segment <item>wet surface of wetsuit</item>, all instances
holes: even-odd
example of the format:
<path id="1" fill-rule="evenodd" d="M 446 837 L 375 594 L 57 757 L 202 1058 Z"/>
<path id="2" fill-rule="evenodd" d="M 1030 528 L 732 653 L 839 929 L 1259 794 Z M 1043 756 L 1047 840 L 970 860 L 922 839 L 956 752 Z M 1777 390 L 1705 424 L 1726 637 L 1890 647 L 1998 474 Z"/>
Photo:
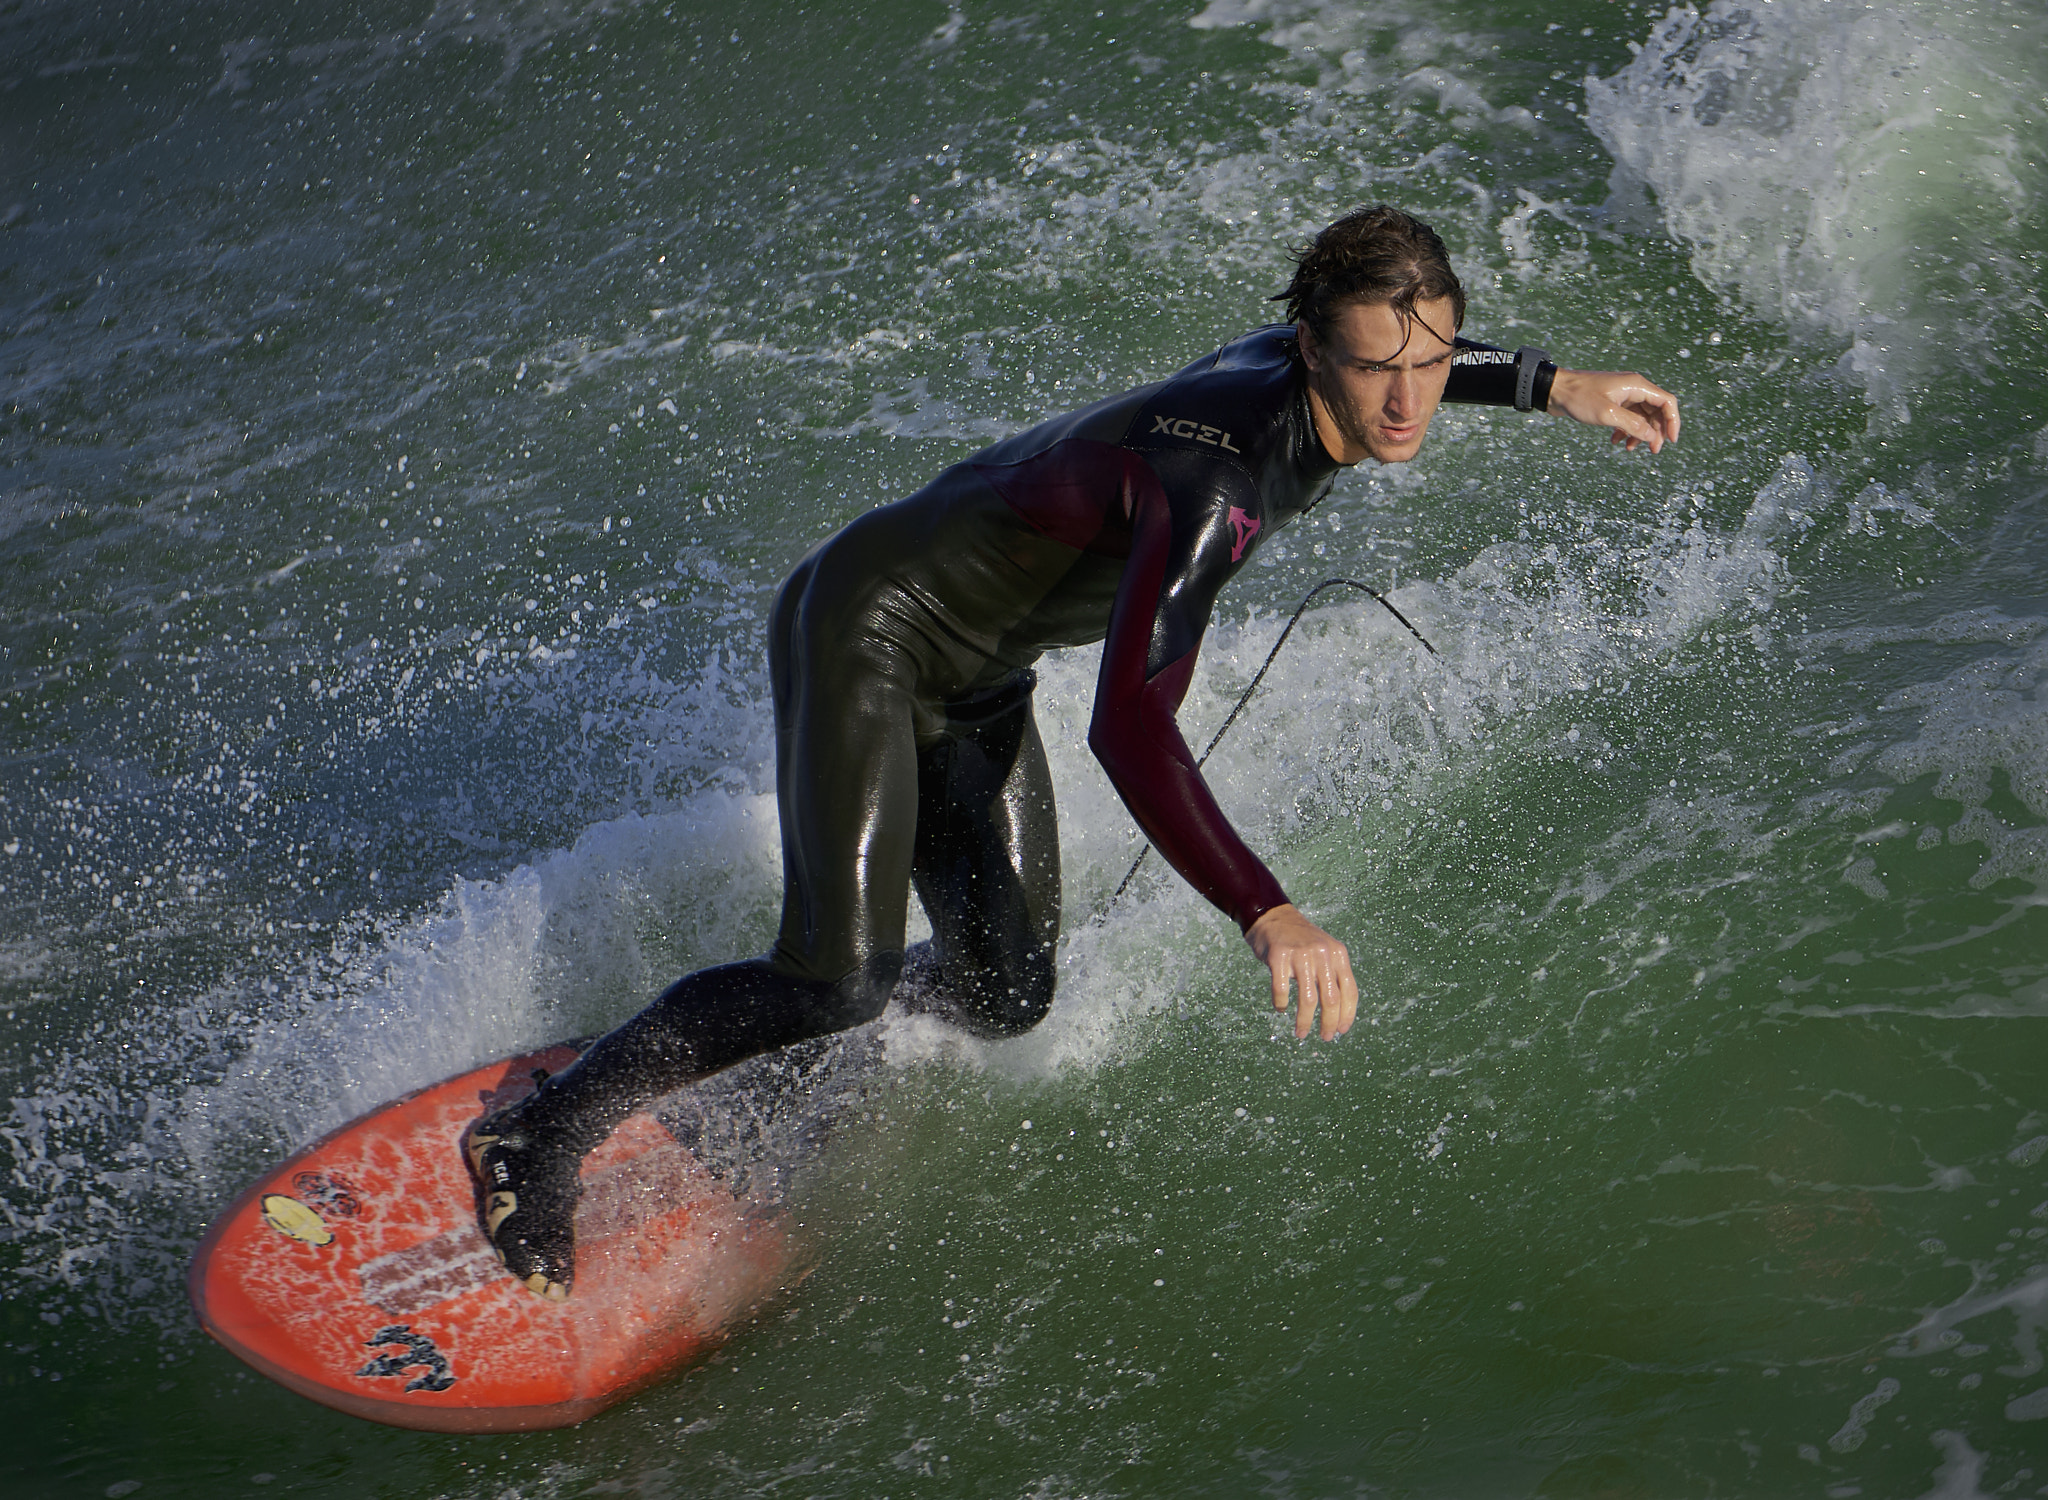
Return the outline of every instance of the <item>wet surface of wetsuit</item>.
<path id="1" fill-rule="evenodd" d="M 648 1100 L 748 1056 L 875 1019 L 903 972 L 908 890 L 914 884 L 934 926 L 927 988 L 946 1017 L 984 1036 L 1022 1033 L 1044 1016 L 1052 998 L 1060 884 L 1052 785 L 1031 710 L 1032 664 L 1047 648 L 1105 642 L 1088 741 L 1146 836 L 1186 880 L 1245 928 L 1287 896 L 1218 809 L 1175 722 L 1217 594 L 1277 529 L 1325 496 L 1339 467 L 1317 439 L 1292 325 L 1261 328 L 1160 382 L 1043 423 L 954 464 L 918 493 L 859 517 L 801 561 L 778 595 L 770 630 L 786 899 L 777 943 L 766 956 L 691 973 L 547 1084 L 527 1107 L 528 1124 L 565 1131 L 584 1150 Z M 1544 408 L 1553 365 L 1460 340 L 1445 400 Z"/>

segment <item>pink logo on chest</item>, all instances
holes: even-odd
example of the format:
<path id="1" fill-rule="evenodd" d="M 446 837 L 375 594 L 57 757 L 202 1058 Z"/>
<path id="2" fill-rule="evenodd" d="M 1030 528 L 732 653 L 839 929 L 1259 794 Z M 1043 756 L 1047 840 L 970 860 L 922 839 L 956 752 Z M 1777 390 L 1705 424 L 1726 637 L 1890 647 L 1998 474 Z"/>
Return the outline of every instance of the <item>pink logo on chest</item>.
<path id="1" fill-rule="evenodd" d="M 1262 524 L 1260 520 L 1248 516 L 1240 507 L 1232 506 L 1227 515 L 1235 537 L 1230 559 L 1234 562 L 1240 561 L 1245 550 L 1251 539 L 1259 533 Z"/>

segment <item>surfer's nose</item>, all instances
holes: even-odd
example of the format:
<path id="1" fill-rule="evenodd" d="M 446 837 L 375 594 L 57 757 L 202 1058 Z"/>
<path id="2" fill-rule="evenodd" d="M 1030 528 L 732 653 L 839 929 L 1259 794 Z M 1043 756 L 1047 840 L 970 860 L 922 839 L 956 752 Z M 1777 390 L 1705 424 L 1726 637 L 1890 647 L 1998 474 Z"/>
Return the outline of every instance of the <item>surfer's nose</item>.
<path id="1" fill-rule="evenodd" d="M 1414 370 L 1403 369 L 1394 372 L 1384 406 L 1387 416 L 1398 421 L 1405 421 L 1419 411 L 1421 402 L 1419 377 Z"/>

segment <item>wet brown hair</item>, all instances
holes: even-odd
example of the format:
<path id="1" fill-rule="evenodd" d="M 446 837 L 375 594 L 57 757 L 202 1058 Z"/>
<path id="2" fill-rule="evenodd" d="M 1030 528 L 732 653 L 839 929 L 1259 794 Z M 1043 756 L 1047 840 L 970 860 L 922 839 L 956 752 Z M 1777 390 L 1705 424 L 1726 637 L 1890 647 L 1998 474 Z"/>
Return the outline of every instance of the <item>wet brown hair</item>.
<path id="1" fill-rule="evenodd" d="M 1306 322 L 1318 342 L 1327 339 L 1332 321 L 1341 307 L 1347 303 L 1389 304 L 1406 319 L 1413 318 L 1416 301 L 1449 298 L 1454 315 L 1453 331 L 1462 326 L 1466 297 L 1441 239 L 1428 225 L 1399 209 L 1383 204 L 1357 210 L 1340 218 L 1295 252 L 1296 269 L 1289 287 L 1271 300 L 1285 301 L 1288 319 Z"/>

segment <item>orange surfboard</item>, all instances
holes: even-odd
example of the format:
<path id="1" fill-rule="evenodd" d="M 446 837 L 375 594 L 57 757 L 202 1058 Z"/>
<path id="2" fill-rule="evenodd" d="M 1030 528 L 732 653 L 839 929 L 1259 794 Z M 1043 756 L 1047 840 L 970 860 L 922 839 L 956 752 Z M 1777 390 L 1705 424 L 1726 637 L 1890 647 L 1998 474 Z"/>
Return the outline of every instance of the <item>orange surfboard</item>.
<path id="1" fill-rule="evenodd" d="M 567 1302 L 545 1302 L 506 1274 L 477 1226 L 474 1191 L 461 1154 L 465 1131 L 483 1113 L 532 1092 L 532 1070 L 566 1067 L 576 1050 L 557 1046 L 482 1067 L 393 1101 L 309 1146 L 253 1184 L 213 1224 L 194 1254 L 188 1290 L 206 1331 L 251 1366 L 304 1396 L 357 1416 L 400 1427 L 447 1432 L 506 1432 L 572 1425 L 701 1359 L 762 1302 L 801 1275 L 793 1241 L 778 1214 L 749 1209 L 648 1115 L 634 1115 L 583 1163 L 575 1286 Z"/>

